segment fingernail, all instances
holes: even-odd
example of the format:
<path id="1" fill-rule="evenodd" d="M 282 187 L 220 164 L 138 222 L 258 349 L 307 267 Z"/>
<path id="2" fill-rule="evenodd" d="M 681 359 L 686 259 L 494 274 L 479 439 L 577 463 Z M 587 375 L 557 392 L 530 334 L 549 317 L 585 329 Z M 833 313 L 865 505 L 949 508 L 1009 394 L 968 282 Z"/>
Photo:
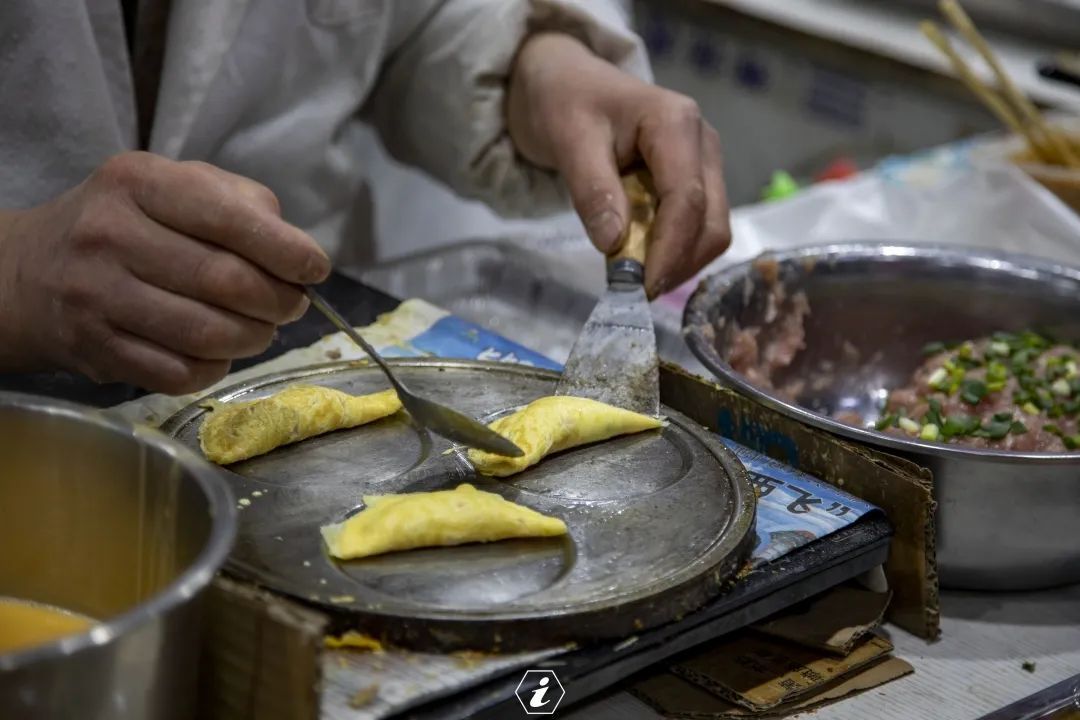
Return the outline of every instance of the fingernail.
<path id="1" fill-rule="evenodd" d="M 319 254 L 310 254 L 307 259 L 304 270 L 305 284 L 313 284 L 321 282 L 329 276 L 331 269 L 331 263 L 329 257 L 320 249 Z"/>
<path id="2" fill-rule="evenodd" d="M 302 318 L 306 313 L 310 305 L 309 299 L 305 296 L 302 299 L 296 312 L 289 318 L 288 322 L 295 322 Z"/>
<path id="3" fill-rule="evenodd" d="M 651 298 L 658 298 L 669 290 L 670 282 L 668 278 L 662 277 L 652 283 L 649 293 L 648 293 Z"/>
<path id="4" fill-rule="evenodd" d="M 591 240 L 597 248 L 606 253 L 612 251 L 618 246 L 623 230 L 623 224 L 621 219 L 613 210 L 607 209 L 591 217 L 586 223 L 586 230 Z"/>

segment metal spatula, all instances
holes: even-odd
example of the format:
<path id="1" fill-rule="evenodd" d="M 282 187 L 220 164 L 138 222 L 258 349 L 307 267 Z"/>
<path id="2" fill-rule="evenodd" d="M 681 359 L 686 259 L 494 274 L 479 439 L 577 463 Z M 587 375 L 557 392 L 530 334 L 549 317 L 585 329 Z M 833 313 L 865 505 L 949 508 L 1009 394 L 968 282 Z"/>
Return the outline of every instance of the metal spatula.
<path id="1" fill-rule="evenodd" d="M 643 284 L 645 258 L 655 212 L 655 192 L 650 174 L 643 170 L 623 177 L 623 184 L 632 205 L 625 242 L 619 251 L 609 257 L 607 273 L 608 289 L 596 306 L 574 344 L 555 392 L 559 395 L 584 397 L 655 417 L 659 415 L 658 361 L 654 326 Z"/>
<path id="2" fill-rule="evenodd" d="M 524 452 L 512 442 L 471 417 L 428 399 L 416 395 L 409 391 L 375 350 L 317 291 L 310 287 L 304 288 L 313 306 L 321 312 L 340 330 L 362 348 L 383 371 L 394 388 L 405 409 L 416 423 L 437 434 L 466 446 L 505 456 L 520 457 Z"/>

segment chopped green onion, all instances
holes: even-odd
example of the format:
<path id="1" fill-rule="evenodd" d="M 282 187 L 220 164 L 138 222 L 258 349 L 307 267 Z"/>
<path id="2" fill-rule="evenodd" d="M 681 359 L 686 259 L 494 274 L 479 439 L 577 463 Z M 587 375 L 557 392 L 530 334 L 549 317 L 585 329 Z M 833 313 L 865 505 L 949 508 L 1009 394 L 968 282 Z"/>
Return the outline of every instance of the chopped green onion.
<path id="1" fill-rule="evenodd" d="M 1055 424 L 1046 424 L 1043 426 L 1043 430 L 1052 434 L 1060 436 L 1063 434 L 1061 429 Z"/>
<path id="2" fill-rule="evenodd" d="M 960 413 L 948 416 L 944 424 L 941 428 L 943 434 L 947 437 L 968 435 L 980 426 L 978 418 L 965 414 Z"/>
<path id="3" fill-rule="evenodd" d="M 875 429 L 879 430 L 883 430 L 894 425 L 898 418 L 898 416 L 894 413 L 890 413 L 878 419 L 875 424 Z"/>
<path id="4" fill-rule="evenodd" d="M 958 356 L 962 359 L 966 359 L 971 358 L 973 353 L 974 347 L 972 342 L 969 341 L 962 343 L 958 351 Z"/>
<path id="5" fill-rule="evenodd" d="M 1052 383 L 1050 387 L 1051 391 L 1055 394 L 1063 397 L 1067 397 L 1073 392 L 1069 382 L 1063 378 L 1060 378 Z"/>
<path id="6" fill-rule="evenodd" d="M 1020 407 L 1024 412 L 1029 415 L 1037 415 L 1040 413 L 1040 409 L 1031 402 L 1026 402 Z"/>
<path id="7" fill-rule="evenodd" d="M 924 346 L 922 351 L 924 355 L 934 355 L 942 352 L 946 350 L 946 346 L 943 342 L 937 341 L 939 342 L 930 342 Z"/>
<path id="8" fill-rule="evenodd" d="M 992 439 L 1000 439 L 1006 436 L 1012 427 L 1012 421 L 999 421 L 995 420 L 983 425 L 981 429 L 985 432 L 985 437 Z"/>
<path id="9" fill-rule="evenodd" d="M 1025 347 L 1031 349 L 1042 349 L 1048 347 L 1051 341 L 1031 331 L 1025 331 L 1021 336 L 1020 340 Z"/>
<path id="10" fill-rule="evenodd" d="M 943 367 L 939 367 L 930 375 L 927 382 L 929 386 L 934 389 L 941 389 L 943 385 L 948 378 L 949 374 L 947 370 Z"/>
<path id="11" fill-rule="evenodd" d="M 1015 434 L 1021 434 L 1025 433 L 1029 430 L 1024 423 L 1018 420 L 1012 422 L 1010 427 L 1010 431 Z"/>
<path id="12" fill-rule="evenodd" d="M 929 398 L 928 403 L 929 409 L 923 419 L 923 423 L 931 423 L 939 426 L 943 425 L 942 414 L 942 407 L 940 401 L 935 398 Z"/>
<path id="13" fill-rule="evenodd" d="M 993 419 L 997 421 L 1009 420 L 1011 421 L 1013 417 L 1012 411 L 1003 411 L 994 414 Z"/>
<path id="14" fill-rule="evenodd" d="M 898 419 L 899 427 L 910 434 L 915 434 L 919 432 L 921 428 L 919 424 L 910 418 L 904 417 Z"/>
<path id="15" fill-rule="evenodd" d="M 1071 359 L 1065 364 L 1066 372 L 1066 378 L 1072 379 L 1080 376 L 1080 370 L 1077 365 L 1076 361 Z"/>
<path id="16" fill-rule="evenodd" d="M 1001 356 L 1007 356 L 1011 354 L 1011 349 L 1007 342 L 996 341 L 989 344 L 989 350 L 991 354 Z"/>
<path id="17" fill-rule="evenodd" d="M 1006 381 L 995 381 L 987 383 L 987 388 L 989 392 L 999 392 L 1004 389 L 1006 385 Z"/>
<path id="18" fill-rule="evenodd" d="M 1080 434 L 1076 434 L 1069 436 L 1063 436 L 1062 438 L 1066 448 L 1070 450 L 1074 450 L 1080 447 Z"/>
<path id="19" fill-rule="evenodd" d="M 1014 372 L 1020 372 L 1028 369 L 1028 365 L 1034 353 L 1032 350 L 1025 349 L 1017 352 L 1012 355 L 1011 362 L 1012 368 Z"/>
<path id="20" fill-rule="evenodd" d="M 936 424 L 928 423 L 922 427 L 919 433 L 920 439 L 927 441 L 936 441 L 939 436 L 939 428 Z"/>
<path id="21" fill-rule="evenodd" d="M 961 399 L 965 402 L 972 405 L 978 404 L 985 396 L 988 390 L 986 384 L 978 380 L 965 380 L 961 385 L 960 389 L 961 393 Z"/>
<path id="22" fill-rule="evenodd" d="M 958 357 L 956 362 L 959 367 L 970 370 L 981 366 L 981 362 L 979 359 L 972 357 Z"/>
<path id="23" fill-rule="evenodd" d="M 996 360 L 994 360 L 988 364 L 986 376 L 988 380 L 995 381 L 1005 380 L 1008 376 L 1008 370 L 1004 364 Z"/>

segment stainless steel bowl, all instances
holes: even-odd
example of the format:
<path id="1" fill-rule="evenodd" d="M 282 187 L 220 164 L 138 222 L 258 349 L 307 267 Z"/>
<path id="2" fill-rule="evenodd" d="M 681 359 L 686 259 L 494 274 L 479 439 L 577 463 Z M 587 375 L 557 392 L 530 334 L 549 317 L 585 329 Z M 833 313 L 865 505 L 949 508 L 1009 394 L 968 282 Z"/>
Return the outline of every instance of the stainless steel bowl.
<path id="1" fill-rule="evenodd" d="M 683 329 L 692 351 L 725 385 L 802 422 L 910 459 L 929 468 L 934 473 L 937 502 L 937 557 L 943 586 L 972 589 L 1032 589 L 1080 581 L 1080 536 L 1074 531 L 1080 512 L 1080 454 L 1007 452 L 965 448 L 905 439 L 841 423 L 829 416 L 839 410 L 854 410 L 873 420 L 887 388 L 904 386 L 922 359 L 921 349 L 929 341 L 972 338 L 999 330 L 1042 329 L 1066 340 L 1080 340 L 1080 270 L 1025 256 L 992 253 L 954 247 L 876 243 L 847 243 L 793 249 L 764 256 L 777 262 L 778 279 L 790 292 L 805 291 L 812 313 L 806 322 L 806 345 L 775 385 L 794 378 L 812 378 L 794 404 L 750 384 L 725 361 L 735 328 L 764 324 L 769 286 L 757 260 L 733 266 L 705 279 L 687 303 Z M 832 364 L 833 373 L 822 373 L 822 363 Z"/>
<path id="2" fill-rule="evenodd" d="M 200 596 L 229 552 L 235 533 L 235 511 L 228 490 L 214 468 L 186 448 L 155 431 L 134 428 L 79 406 L 26 395 L 0 392 L 0 595 L 51 604 L 103 621 L 88 632 L 45 645 L 0 656 L 0 717 L 24 720 L 186 719 L 195 717 Z"/>

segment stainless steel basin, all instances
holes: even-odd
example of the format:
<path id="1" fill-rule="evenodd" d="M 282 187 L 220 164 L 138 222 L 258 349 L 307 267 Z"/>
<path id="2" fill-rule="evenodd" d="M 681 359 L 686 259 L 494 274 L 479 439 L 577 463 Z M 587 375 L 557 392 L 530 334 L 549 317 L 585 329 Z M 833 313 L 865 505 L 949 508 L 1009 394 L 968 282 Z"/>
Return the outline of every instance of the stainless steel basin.
<path id="1" fill-rule="evenodd" d="M 175 720 L 195 718 L 200 597 L 231 547 L 235 532 L 235 512 L 228 490 L 214 468 L 186 448 L 159 433 L 124 425 L 80 406 L 26 395 L 0 392 L 0 595 L 60 606 L 102 621 L 89 632 L 25 650 L 0 655 L 0 717 L 24 720 Z"/>
<path id="2" fill-rule="evenodd" d="M 779 279 L 790 292 L 805 290 L 812 310 L 806 324 L 806 345 L 778 380 L 813 376 L 824 360 L 835 368 L 825 383 L 811 382 L 795 404 L 751 384 L 724 360 L 736 326 L 764 325 L 769 285 L 755 261 L 730 267 L 704 280 L 688 302 L 683 329 L 693 353 L 724 383 L 776 410 L 811 425 L 920 463 L 933 471 L 937 503 L 937 558 L 943 586 L 974 589 L 1030 589 L 1080 581 L 1080 537 L 1075 530 L 1080 511 L 1080 453 L 1019 453 L 973 449 L 904 439 L 840 423 L 829 416 L 838 410 L 856 410 L 873 419 L 885 389 L 906 385 L 926 342 L 980 337 L 996 330 L 1043 329 L 1064 340 L 1080 341 L 1080 269 L 1022 256 L 939 246 L 868 243 L 849 243 L 795 249 L 767 256 L 776 261 Z"/>

